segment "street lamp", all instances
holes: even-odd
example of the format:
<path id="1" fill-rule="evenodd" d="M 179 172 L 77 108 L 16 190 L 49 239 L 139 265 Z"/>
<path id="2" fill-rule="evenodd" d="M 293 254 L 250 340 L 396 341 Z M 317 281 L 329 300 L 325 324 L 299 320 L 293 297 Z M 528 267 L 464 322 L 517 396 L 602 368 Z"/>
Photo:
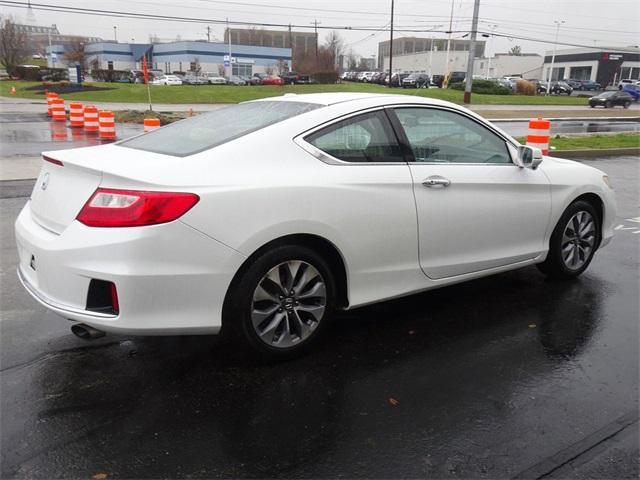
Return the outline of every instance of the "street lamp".
<path id="1" fill-rule="evenodd" d="M 491 30 L 491 34 L 483 34 L 483 36 L 487 36 L 489 37 L 488 44 L 492 45 L 493 42 L 491 41 L 493 38 L 495 29 L 499 26 L 496 24 L 490 24 L 489 26 Z M 489 56 L 488 49 L 487 49 L 486 53 L 487 57 L 487 61 L 486 78 L 488 79 L 490 74 L 491 62 L 491 57 Z"/>
<path id="2" fill-rule="evenodd" d="M 556 50 L 557 46 L 560 25 L 564 24 L 566 21 L 557 21 L 557 20 L 553 22 L 556 24 L 556 33 L 551 63 L 548 76 L 547 89 L 547 94 L 550 94 L 551 92 L 550 86 L 552 77 L 555 59 Z"/>

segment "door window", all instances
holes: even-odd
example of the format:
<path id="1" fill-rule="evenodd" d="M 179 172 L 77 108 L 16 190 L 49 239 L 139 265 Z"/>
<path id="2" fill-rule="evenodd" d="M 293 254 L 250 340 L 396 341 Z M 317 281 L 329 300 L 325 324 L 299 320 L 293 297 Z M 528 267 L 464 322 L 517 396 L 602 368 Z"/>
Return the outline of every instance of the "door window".
<path id="1" fill-rule="evenodd" d="M 462 115 L 448 111 L 430 108 L 396 108 L 395 112 L 408 140 L 416 162 L 511 164 L 511 158 L 505 140 L 478 123 Z"/>
<path id="2" fill-rule="evenodd" d="M 306 141 L 329 155 L 346 162 L 404 162 L 403 158 L 397 141 L 384 112 L 378 111 L 356 116 L 329 126 L 306 137 Z"/>

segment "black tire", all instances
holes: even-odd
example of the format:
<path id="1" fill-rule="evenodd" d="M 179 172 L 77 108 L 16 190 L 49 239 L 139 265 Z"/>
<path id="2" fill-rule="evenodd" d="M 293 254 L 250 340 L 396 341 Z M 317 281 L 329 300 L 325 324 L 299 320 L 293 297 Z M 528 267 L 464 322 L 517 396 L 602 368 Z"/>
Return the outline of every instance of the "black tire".
<path id="1" fill-rule="evenodd" d="M 590 105 L 591 108 L 594 108 L 596 106 L 594 105 Z"/>
<path id="2" fill-rule="evenodd" d="M 296 357 L 306 352 L 318 341 L 325 329 L 335 308 L 336 290 L 333 275 L 326 261 L 313 250 L 307 247 L 294 245 L 283 245 L 264 253 L 255 259 L 242 274 L 240 278 L 233 282 L 223 313 L 223 326 L 225 333 L 229 332 L 238 340 L 247 346 L 260 357 L 267 360 L 280 360 Z M 315 327 L 307 337 L 292 346 L 281 348 L 268 344 L 260 338 L 253 325 L 252 319 L 253 297 L 257 287 L 267 273 L 275 267 L 285 262 L 297 260 L 307 263 L 315 268 L 324 282 L 326 293 L 326 299 L 324 311 L 321 318 Z M 283 322 L 293 321 L 288 319 Z"/>
<path id="3" fill-rule="evenodd" d="M 540 271 L 552 278 L 559 279 L 570 279 L 576 277 L 586 270 L 591 262 L 594 254 L 600 244 L 601 234 L 601 220 L 595 208 L 588 202 L 580 200 L 573 203 L 568 207 L 560 218 L 551 236 L 549 244 L 549 251 L 545 261 L 537 265 Z M 594 245 L 584 263 L 578 268 L 573 269 L 567 266 L 563 258 L 562 251 L 562 242 L 565 229 L 572 217 L 579 212 L 588 212 L 592 217 L 594 221 Z"/>
<path id="4" fill-rule="evenodd" d="M 623 106 L 624 109 L 628 109 L 631 104 L 631 102 L 627 101 L 626 101 Z"/>

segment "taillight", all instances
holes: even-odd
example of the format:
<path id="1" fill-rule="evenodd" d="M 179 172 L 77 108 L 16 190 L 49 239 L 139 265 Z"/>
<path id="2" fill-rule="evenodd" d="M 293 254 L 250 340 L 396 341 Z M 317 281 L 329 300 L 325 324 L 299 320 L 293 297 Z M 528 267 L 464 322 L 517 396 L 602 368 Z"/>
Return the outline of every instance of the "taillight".
<path id="1" fill-rule="evenodd" d="M 56 165 L 63 166 L 63 162 L 61 161 L 45 155 L 42 155 L 43 160 Z"/>
<path id="2" fill-rule="evenodd" d="M 76 219 L 87 226 L 96 227 L 126 227 L 145 226 L 166 223 L 175 220 L 183 215 L 199 201 L 199 196 L 191 193 L 182 193 L 126 190 L 98 188 L 84 206 L 78 215 Z"/>

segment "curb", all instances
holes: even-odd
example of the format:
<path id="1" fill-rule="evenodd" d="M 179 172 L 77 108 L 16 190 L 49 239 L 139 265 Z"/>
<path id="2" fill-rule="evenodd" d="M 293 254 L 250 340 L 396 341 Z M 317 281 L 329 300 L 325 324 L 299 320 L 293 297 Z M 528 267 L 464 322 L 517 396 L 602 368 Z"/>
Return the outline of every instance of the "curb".
<path id="1" fill-rule="evenodd" d="M 556 117 L 548 118 L 544 117 L 545 120 L 554 121 L 633 121 L 640 121 L 640 116 L 618 117 L 599 117 L 595 116 L 593 117 Z M 499 118 L 495 119 L 487 118 L 488 122 L 494 122 L 498 123 L 503 122 L 528 122 L 531 118 Z"/>
<path id="2" fill-rule="evenodd" d="M 602 157 L 627 156 L 636 156 L 640 157 L 640 146 L 638 147 L 602 149 L 567 150 L 554 150 L 549 152 L 549 156 L 562 158 L 573 159 L 581 158 L 590 159 Z"/>

